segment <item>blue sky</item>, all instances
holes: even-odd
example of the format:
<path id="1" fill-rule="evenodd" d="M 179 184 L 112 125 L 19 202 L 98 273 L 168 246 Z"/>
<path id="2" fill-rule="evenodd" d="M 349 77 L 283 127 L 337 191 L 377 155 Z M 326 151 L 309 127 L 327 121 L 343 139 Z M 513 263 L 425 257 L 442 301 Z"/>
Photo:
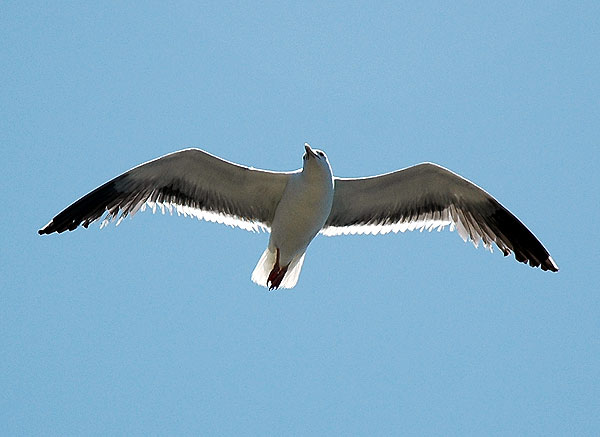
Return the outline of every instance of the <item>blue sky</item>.
<path id="1" fill-rule="evenodd" d="M 96 4 L 4 2 L 0 8 L 1 63 L 0 122 L 4 205 L 0 263 L 1 306 L 0 426 L 6 435 L 215 434 L 596 435 L 600 433 L 600 347 L 598 149 L 600 111 L 599 8 L 597 2 L 431 3 L 215 3 L 111 2 Z M 101 231 L 97 225 L 66 234 L 40 237 L 36 231 L 64 207 L 98 185 L 138 163 L 184 147 L 198 147 L 236 162 L 277 171 L 300 168 L 304 141 L 325 150 L 338 176 L 366 176 L 434 160 L 470 179 L 492 193 L 540 238 L 562 270 L 555 275 L 464 244 L 455 232 L 411 233 L 381 236 L 316 238 L 309 249 L 297 288 L 270 293 L 249 280 L 269 237 L 196 220 L 145 213 Z"/>

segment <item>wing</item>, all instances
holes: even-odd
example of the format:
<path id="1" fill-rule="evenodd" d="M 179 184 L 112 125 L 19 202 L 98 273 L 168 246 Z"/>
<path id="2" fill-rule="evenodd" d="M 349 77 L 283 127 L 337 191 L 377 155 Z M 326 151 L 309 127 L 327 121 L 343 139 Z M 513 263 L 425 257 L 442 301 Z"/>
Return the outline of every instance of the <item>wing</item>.
<path id="1" fill-rule="evenodd" d="M 195 216 L 200 219 L 219 222 L 249 230 L 269 229 L 278 203 L 286 186 L 290 173 L 272 172 L 254 169 L 229 162 L 198 149 L 187 149 L 172 153 L 140 165 L 120 175 L 92 191 L 62 211 L 38 232 L 44 234 L 74 230 L 80 225 L 86 227 L 106 214 L 102 226 L 113 220 L 120 214 L 117 224 L 127 216 L 132 216 L 139 210 L 144 210 L 148 204 L 155 212 L 157 204 L 164 214 L 166 208 L 172 213 L 174 208 L 178 214 Z"/>
<path id="2" fill-rule="evenodd" d="M 517 260 L 545 270 L 558 271 L 558 267 L 540 241 L 509 211 L 490 195 L 474 184 L 449 170 L 432 163 L 425 163 L 394 172 L 367 178 L 335 178 L 335 188 L 332 210 L 321 233 L 329 235 L 396 232 L 417 229 L 440 230 L 449 224 L 452 231 L 456 228 L 465 242 L 469 238 L 477 248 L 480 239 L 486 248 L 490 249 L 493 241 L 506 256 L 513 251 Z"/>

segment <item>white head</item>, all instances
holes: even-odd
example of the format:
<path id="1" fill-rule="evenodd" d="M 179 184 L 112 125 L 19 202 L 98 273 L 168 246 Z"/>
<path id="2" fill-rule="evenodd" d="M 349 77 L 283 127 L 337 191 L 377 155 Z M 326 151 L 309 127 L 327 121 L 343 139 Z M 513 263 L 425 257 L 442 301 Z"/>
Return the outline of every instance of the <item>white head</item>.
<path id="1" fill-rule="evenodd" d="M 305 148 L 305 152 L 303 156 L 303 169 L 305 170 L 308 168 L 318 168 L 325 171 L 330 175 L 332 174 L 331 166 L 326 155 L 323 151 L 316 149 L 312 149 L 308 143 L 303 144 Z"/>

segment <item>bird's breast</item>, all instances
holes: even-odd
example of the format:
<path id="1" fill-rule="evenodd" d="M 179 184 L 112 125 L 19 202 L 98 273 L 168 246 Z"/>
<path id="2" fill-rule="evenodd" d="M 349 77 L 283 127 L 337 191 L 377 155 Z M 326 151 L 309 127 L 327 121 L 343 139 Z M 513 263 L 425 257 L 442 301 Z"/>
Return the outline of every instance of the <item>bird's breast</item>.
<path id="1" fill-rule="evenodd" d="M 271 244 L 283 250 L 287 247 L 291 257 L 293 252 L 303 251 L 323 226 L 330 212 L 333 199 L 333 181 L 322 178 L 311 178 L 299 173 L 291 177 L 277 208 L 271 228 Z"/>

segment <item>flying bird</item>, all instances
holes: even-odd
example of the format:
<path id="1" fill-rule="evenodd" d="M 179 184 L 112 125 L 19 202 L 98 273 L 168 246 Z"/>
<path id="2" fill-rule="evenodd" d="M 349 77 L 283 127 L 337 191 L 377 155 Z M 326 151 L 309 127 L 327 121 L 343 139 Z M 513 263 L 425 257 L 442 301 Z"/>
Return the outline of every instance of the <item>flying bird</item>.
<path id="1" fill-rule="evenodd" d="M 117 218 L 117 226 L 123 219 L 149 207 L 178 213 L 242 228 L 251 231 L 263 230 L 271 232 L 269 242 L 250 277 L 255 283 L 272 289 L 294 287 L 297 283 L 308 245 L 318 233 L 329 236 L 345 234 L 379 234 L 409 230 L 456 229 L 464 241 L 471 240 L 476 248 L 480 242 L 491 251 L 494 242 L 506 257 L 513 251 L 516 260 L 544 270 L 558 271 L 558 266 L 541 243 L 518 218 L 480 187 L 451 171 L 433 163 L 424 163 L 389 173 L 363 178 L 342 178 L 334 176 L 328 159 L 323 151 L 312 148 L 305 142 L 302 169 L 289 172 L 275 172 L 256 169 L 229 162 L 199 149 L 187 149 L 175 152 L 137 166 L 100 186 L 62 211 L 37 233 L 42 234 L 75 230 L 80 225 L 86 227 L 102 217 L 101 228 Z"/>

